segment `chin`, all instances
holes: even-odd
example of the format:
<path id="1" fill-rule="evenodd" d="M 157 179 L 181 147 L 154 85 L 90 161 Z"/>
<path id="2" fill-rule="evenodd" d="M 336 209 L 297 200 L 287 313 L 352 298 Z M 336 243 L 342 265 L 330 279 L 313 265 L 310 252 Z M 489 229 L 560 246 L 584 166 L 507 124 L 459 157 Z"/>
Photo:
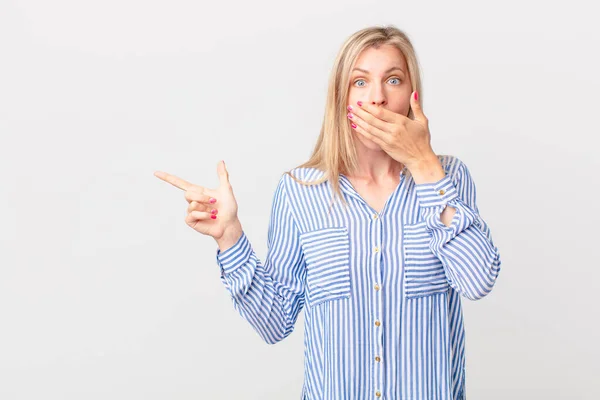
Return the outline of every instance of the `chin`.
<path id="1" fill-rule="evenodd" d="M 355 131 L 355 135 L 356 133 L 358 139 L 362 145 L 370 150 L 378 150 L 383 151 L 380 146 L 376 143 L 368 139 L 367 139 L 359 133 Z"/>

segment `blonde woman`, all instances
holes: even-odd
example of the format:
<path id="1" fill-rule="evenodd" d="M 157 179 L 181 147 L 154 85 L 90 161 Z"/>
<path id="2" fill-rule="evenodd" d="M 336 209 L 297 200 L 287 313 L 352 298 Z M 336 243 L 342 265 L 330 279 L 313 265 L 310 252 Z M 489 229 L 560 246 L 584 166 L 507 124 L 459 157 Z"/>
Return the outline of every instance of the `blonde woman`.
<path id="1" fill-rule="evenodd" d="M 290 335 L 301 309 L 305 309 L 305 372 L 302 398 L 311 400 L 400 399 L 460 400 L 465 398 L 465 341 L 460 297 L 476 301 L 491 292 L 502 265 L 488 226 L 477 209 L 475 184 L 465 163 L 453 155 L 436 155 L 430 146 L 429 122 L 423 111 L 420 73 L 415 51 L 407 35 L 393 26 L 364 28 L 350 36 L 341 48 L 332 69 L 323 124 L 312 155 L 307 162 L 283 174 L 274 193 L 268 233 L 268 251 L 263 261 L 256 255 L 237 217 L 237 205 L 224 163 L 217 165 L 221 184 L 216 190 L 194 185 L 169 174 L 156 171 L 156 176 L 184 190 L 189 204 L 186 223 L 199 232 L 214 237 L 218 245 L 216 259 L 224 286 L 229 291 L 235 308 L 267 343 L 275 344 Z"/>

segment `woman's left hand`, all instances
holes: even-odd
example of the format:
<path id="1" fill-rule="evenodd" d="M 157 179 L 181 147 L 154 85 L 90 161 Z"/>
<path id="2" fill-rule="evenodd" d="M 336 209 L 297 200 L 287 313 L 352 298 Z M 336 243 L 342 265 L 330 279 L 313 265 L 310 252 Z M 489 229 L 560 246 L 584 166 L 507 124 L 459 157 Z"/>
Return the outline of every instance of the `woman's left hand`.
<path id="1" fill-rule="evenodd" d="M 417 165 L 423 161 L 437 158 L 430 144 L 431 137 L 428 125 L 428 119 L 424 114 L 418 101 L 414 97 L 415 92 L 413 92 L 410 99 L 411 107 L 415 116 L 414 120 L 395 112 L 369 104 L 359 102 L 355 105 L 348 106 L 348 119 L 356 125 L 355 130 L 378 145 L 395 160 L 403 164 L 410 170 L 412 165 Z"/>

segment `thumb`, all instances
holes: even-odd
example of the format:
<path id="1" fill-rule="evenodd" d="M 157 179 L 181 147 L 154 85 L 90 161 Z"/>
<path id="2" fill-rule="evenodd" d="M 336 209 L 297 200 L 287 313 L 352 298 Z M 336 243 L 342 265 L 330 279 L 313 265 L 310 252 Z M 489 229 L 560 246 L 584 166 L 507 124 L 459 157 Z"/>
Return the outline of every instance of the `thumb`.
<path id="1" fill-rule="evenodd" d="M 413 111 L 414 116 L 414 120 L 425 123 L 427 119 L 424 114 L 420 103 L 418 99 L 418 93 L 419 92 L 415 91 L 411 94 L 410 104 Z"/>
<path id="2" fill-rule="evenodd" d="M 220 185 L 229 184 L 229 175 L 225 165 L 225 163 L 222 159 L 219 163 L 217 168 L 219 177 Z"/>

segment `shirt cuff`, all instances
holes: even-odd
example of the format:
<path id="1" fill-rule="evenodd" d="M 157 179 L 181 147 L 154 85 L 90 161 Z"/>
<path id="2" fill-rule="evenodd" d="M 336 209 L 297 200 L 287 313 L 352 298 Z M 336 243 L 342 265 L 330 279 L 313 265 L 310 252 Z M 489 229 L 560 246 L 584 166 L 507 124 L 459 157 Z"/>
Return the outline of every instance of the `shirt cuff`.
<path id="1" fill-rule="evenodd" d="M 444 206 L 454 199 L 458 197 L 458 192 L 450 176 L 445 175 L 445 177 L 436 182 L 430 183 L 415 184 L 418 200 L 421 207 L 430 207 Z"/>
<path id="2" fill-rule="evenodd" d="M 242 235 L 233 246 L 223 251 L 217 248 L 216 253 L 216 259 L 221 271 L 221 276 L 232 272 L 239 267 L 247 263 L 253 251 L 250 243 L 244 232 L 242 230 Z"/>
<path id="3" fill-rule="evenodd" d="M 442 179 L 432 183 L 425 183 L 416 185 L 417 196 L 420 206 L 420 212 L 421 216 L 426 222 L 426 226 L 430 231 L 435 230 L 440 230 L 452 234 L 446 240 L 450 239 L 459 233 L 459 225 L 463 222 L 464 216 L 463 208 L 458 195 L 458 192 L 454 183 L 449 175 L 445 175 Z M 441 220 L 441 214 L 447 206 L 452 206 L 456 211 L 451 222 L 450 226 L 446 226 Z"/>
<path id="4" fill-rule="evenodd" d="M 430 232 L 436 230 L 439 232 L 445 231 L 447 236 L 443 243 L 445 243 L 466 229 L 472 224 L 480 227 L 479 219 L 475 211 L 462 201 L 458 194 L 457 188 L 449 175 L 448 175 L 436 182 L 415 185 L 418 199 L 421 208 L 420 212 L 421 216 L 426 222 L 426 226 Z M 441 220 L 441 215 L 447 206 L 454 207 L 456 211 L 449 226 L 446 226 Z"/>

